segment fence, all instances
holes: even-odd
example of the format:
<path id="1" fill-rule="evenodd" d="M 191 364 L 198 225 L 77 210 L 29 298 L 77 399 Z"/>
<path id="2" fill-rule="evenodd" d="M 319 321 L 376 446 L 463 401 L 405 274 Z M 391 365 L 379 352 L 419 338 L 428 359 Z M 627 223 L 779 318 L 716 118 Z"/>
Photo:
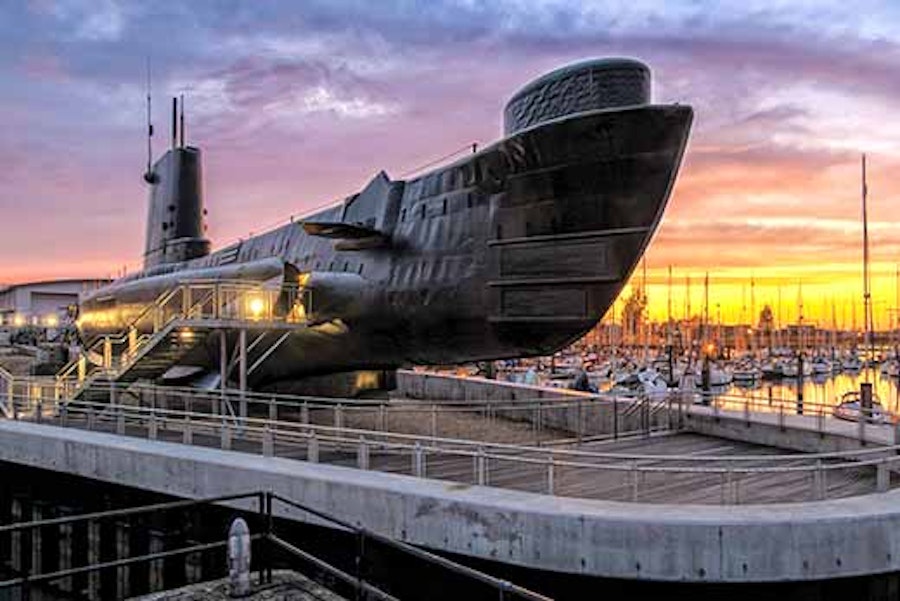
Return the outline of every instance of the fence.
<path id="1" fill-rule="evenodd" d="M 9 540 L 7 563 L 16 574 L 13 578 L 0 581 L 0 590 L 18 591 L 25 600 L 36 587 L 53 582 L 61 582 L 60 591 L 74 593 L 73 578 L 86 577 L 85 589 L 89 598 L 119 598 L 129 595 L 128 568 L 150 563 L 149 579 L 153 579 L 153 570 L 163 570 L 162 562 L 176 558 L 225 550 L 228 544 L 227 538 L 180 545 L 150 544 L 148 553 L 131 555 L 129 545 L 117 544 L 113 558 L 101 558 L 101 525 L 112 522 L 120 526 L 149 516 L 200 509 L 225 503 L 240 505 L 256 533 L 250 536 L 255 545 L 254 567 L 259 585 L 271 584 L 273 567 L 285 565 L 309 574 L 315 579 L 357 599 L 377 599 L 424 598 L 417 594 L 409 595 L 409 583 L 386 577 L 384 571 L 375 569 L 379 547 L 399 555 L 406 564 L 419 564 L 445 575 L 445 579 L 458 582 L 482 598 L 537 601 L 551 601 L 547 597 L 517 585 L 339 519 L 319 510 L 270 492 L 252 492 L 212 498 L 168 502 L 146 506 L 17 523 L 0 526 L 0 537 Z M 302 512 L 318 524 L 341 531 L 355 540 L 350 555 L 342 561 L 323 559 L 321 551 L 309 550 L 310 544 L 292 542 L 280 530 L 273 507 L 278 504 Z M 70 543 L 69 548 L 52 562 L 53 566 L 45 570 L 40 546 L 44 540 L 53 540 L 54 535 Z M 79 565 L 73 565 L 72 534 L 76 528 L 84 529 L 88 543 Z M 103 588 L 99 579 L 102 572 L 116 571 L 115 591 Z M 156 540 L 161 542 L 165 537 L 163 532 Z M 120 544 L 119 529 L 114 535 Z M 159 575 L 157 585 L 164 580 Z"/>
<path id="2" fill-rule="evenodd" d="M 544 446 L 502 443 L 354 428 L 343 424 L 328 425 L 254 417 L 240 418 L 227 414 L 147 406 L 111 405 L 106 403 L 70 402 L 56 406 L 40 404 L 16 414 L 19 419 L 174 442 L 341 465 L 457 481 L 476 485 L 512 487 L 547 494 L 572 494 L 557 487 L 560 477 L 588 482 L 606 479 L 614 483 L 615 494 L 607 497 L 636 502 L 679 479 L 705 483 L 718 482 L 721 503 L 753 502 L 760 499 L 752 487 L 755 480 L 780 475 L 808 481 L 794 501 L 846 496 L 849 492 L 843 486 L 828 486 L 833 474 L 850 472 L 853 479 L 875 475 L 872 487 L 864 491 L 856 487 L 851 494 L 887 490 L 891 484 L 891 472 L 897 468 L 899 445 L 880 446 L 852 451 L 812 454 L 709 456 L 603 452 L 574 445 L 549 444 Z M 709 415 L 711 407 L 681 406 L 673 402 L 666 409 L 674 423 L 678 415 L 700 410 Z"/>

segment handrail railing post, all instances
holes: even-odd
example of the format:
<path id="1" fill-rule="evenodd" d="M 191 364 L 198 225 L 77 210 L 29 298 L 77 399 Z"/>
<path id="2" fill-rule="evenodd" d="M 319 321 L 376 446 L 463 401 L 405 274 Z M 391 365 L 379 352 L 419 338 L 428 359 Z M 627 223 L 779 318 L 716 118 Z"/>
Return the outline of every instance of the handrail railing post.
<path id="1" fill-rule="evenodd" d="M 183 427 L 182 438 L 183 444 L 189 445 L 193 445 L 193 437 L 192 422 L 191 418 L 190 413 L 187 413 L 184 418 Z"/>
<path id="2" fill-rule="evenodd" d="M 555 494 L 555 472 L 554 458 L 552 454 L 548 457 L 547 466 L 547 494 L 551 495 Z"/>
<path id="3" fill-rule="evenodd" d="M 613 394 L 613 422 L 612 426 L 613 432 L 613 438 L 618 440 L 619 432 L 618 407 L 618 399 L 617 395 Z"/>
<path id="4" fill-rule="evenodd" d="M 876 488 L 877 492 L 885 492 L 889 490 L 890 486 L 890 473 L 888 466 L 887 459 L 882 458 L 876 466 Z"/>
<path id="5" fill-rule="evenodd" d="M 222 450 L 230 450 L 231 446 L 231 428 L 227 418 L 227 416 L 223 415 L 221 421 L 220 446 Z"/>
<path id="6" fill-rule="evenodd" d="M 479 445 L 475 459 L 476 484 L 481 485 L 486 485 L 486 458 L 484 448 Z"/>
<path id="7" fill-rule="evenodd" d="M 360 436 L 357 451 L 357 468 L 364 470 L 369 470 L 369 446 L 364 436 Z"/>
<path id="8" fill-rule="evenodd" d="M 270 457 L 274 455 L 274 437 L 272 429 L 268 423 L 266 423 L 264 429 L 262 443 L 262 454 L 267 457 Z"/>
<path id="9" fill-rule="evenodd" d="M 311 432 L 308 439 L 307 452 L 307 461 L 314 463 L 318 463 L 319 459 L 319 446 L 318 439 L 315 432 Z"/>
<path id="10" fill-rule="evenodd" d="M 815 469 L 813 472 L 813 500 L 821 500 L 825 498 L 826 487 L 825 486 L 825 473 L 821 458 L 816 463 Z"/>
<path id="11" fill-rule="evenodd" d="M 437 408 L 436 404 L 432 403 L 431 408 L 431 435 L 432 439 L 437 438 L 438 432 L 438 415 Z"/>
<path id="12" fill-rule="evenodd" d="M 582 442 L 583 434 L 583 398 L 579 397 L 577 401 L 576 426 L 576 437 L 577 445 L 580 446 Z"/>
<path id="13" fill-rule="evenodd" d="M 639 472 L 637 462 L 633 461 L 631 465 L 631 502 L 637 502 L 639 497 Z"/>
<path id="14" fill-rule="evenodd" d="M 416 441 L 413 451 L 413 475 L 420 478 L 424 478 L 426 475 L 426 464 L 425 453 L 423 448 L 419 441 Z"/>

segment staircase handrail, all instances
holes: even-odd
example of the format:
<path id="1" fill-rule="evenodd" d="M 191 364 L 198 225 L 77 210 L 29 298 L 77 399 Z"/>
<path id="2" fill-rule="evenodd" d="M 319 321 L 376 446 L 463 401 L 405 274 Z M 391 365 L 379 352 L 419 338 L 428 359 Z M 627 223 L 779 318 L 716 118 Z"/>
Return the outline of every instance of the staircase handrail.
<path id="1" fill-rule="evenodd" d="M 200 308 L 200 318 L 206 317 L 202 314 L 202 307 L 212 300 L 215 304 L 214 313 L 217 317 L 225 312 L 226 307 L 231 308 L 243 301 L 243 294 L 257 291 L 270 292 L 293 288 L 301 292 L 305 287 L 298 284 L 291 285 L 280 282 L 275 288 L 266 282 L 235 280 L 196 279 L 183 281 L 163 292 L 134 318 L 129 323 L 124 330 L 117 335 L 100 335 L 82 350 L 77 357 L 67 363 L 57 374 L 57 381 L 68 380 L 78 368 L 80 361 L 91 353 L 104 353 L 107 345 L 117 346 L 130 342 L 131 333 L 152 314 L 163 309 L 181 292 L 183 300 L 191 290 L 198 288 L 208 288 L 205 295 L 186 308 L 182 306 L 164 321 L 153 319 L 153 334 L 143 334 L 135 338 L 134 347 L 119 355 L 123 366 L 128 362 L 133 362 L 139 355 L 141 349 L 161 331 L 165 329 L 174 321 L 181 319 L 192 319 L 198 307 Z M 223 289 L 236 291 L 240 297 L 223 304 L 218 297 Z M 95 366 L 99 369 L 109 370 L 110 366 Z M 94 368 L 88 376 L 98 371 Z M 94 365 L 92 361 L 87 362 Z"/>

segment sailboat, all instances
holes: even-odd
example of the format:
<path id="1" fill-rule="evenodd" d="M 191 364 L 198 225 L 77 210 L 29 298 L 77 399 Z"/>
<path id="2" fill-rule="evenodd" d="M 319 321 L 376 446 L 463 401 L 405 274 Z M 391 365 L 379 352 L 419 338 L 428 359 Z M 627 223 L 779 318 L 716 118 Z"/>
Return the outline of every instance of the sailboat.
<path id="1" fill-rule="evenodd" d="M 875 358 L 870 275 L 867 206 L 866 157 L 863 153 L 862 158 L 862 210 L 863 232 L 863 272 L 865 337 L 863 341 L 864 347 L 868 344 L 869 359 L 862 364 L 870 367 Z M 860 392 L 852 391 L 843 395 L 833 410 L 834 417 L 847 420 L 857 421 L 861 418 L 867 421 L 875 423 L 884 423 L 890 420 L 890 416 L 884 409 L 879 401 L 874 398 L 870 399 L 871 405 L 866 407 Z M 866 376 L 867 383 L 870 376 L 874 377 L 874 370 L 870 373 L 867 369 Z"/>

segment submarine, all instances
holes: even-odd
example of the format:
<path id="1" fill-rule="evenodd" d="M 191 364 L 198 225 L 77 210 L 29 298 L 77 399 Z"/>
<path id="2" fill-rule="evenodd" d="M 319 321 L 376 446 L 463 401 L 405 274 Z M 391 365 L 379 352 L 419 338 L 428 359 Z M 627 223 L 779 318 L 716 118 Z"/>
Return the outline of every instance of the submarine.
<path id="1" fill-rule="evenodd" d="M 173 108 L 172 147 L 148 168 L 149 205 L 143 270 L 114 281 L 80 300 L 77 324 L 83 343 L 133 328 L 146 333 L 151 327 L 137 318 L 166 291 L 190 281 L 244 281 L 311 291 L 307 326 L 291 331 L 244 383 L 253 390 L 288 391 L 298 382 L 328 375 L 379 372 L 417 365 L 452 364 L 551 354 L 584 335 L 601 319 L 629 278 L 661 221 L 688 142 L 693 116 L 690 105 L 651 103 L 651 71 L 645 63 L 627 58 L 599 58 L 566 65 L 535 79 L 513 94 L 504 109 L 502 138 L 463 157 L 407 180 L 392 179 L 382 170 L 360 191 L 326 209 L 212 252 L 206 234 L 201 149 L 184 145 L 183 111 L 180 144 L 176 143 L 177 124 Z M 237 332 L 208 333 L 178 361 L 190 373 L 216 373 L 226 346 L 235 344 Z M 294 310 L 282 301 L 276 311 Z"/>

